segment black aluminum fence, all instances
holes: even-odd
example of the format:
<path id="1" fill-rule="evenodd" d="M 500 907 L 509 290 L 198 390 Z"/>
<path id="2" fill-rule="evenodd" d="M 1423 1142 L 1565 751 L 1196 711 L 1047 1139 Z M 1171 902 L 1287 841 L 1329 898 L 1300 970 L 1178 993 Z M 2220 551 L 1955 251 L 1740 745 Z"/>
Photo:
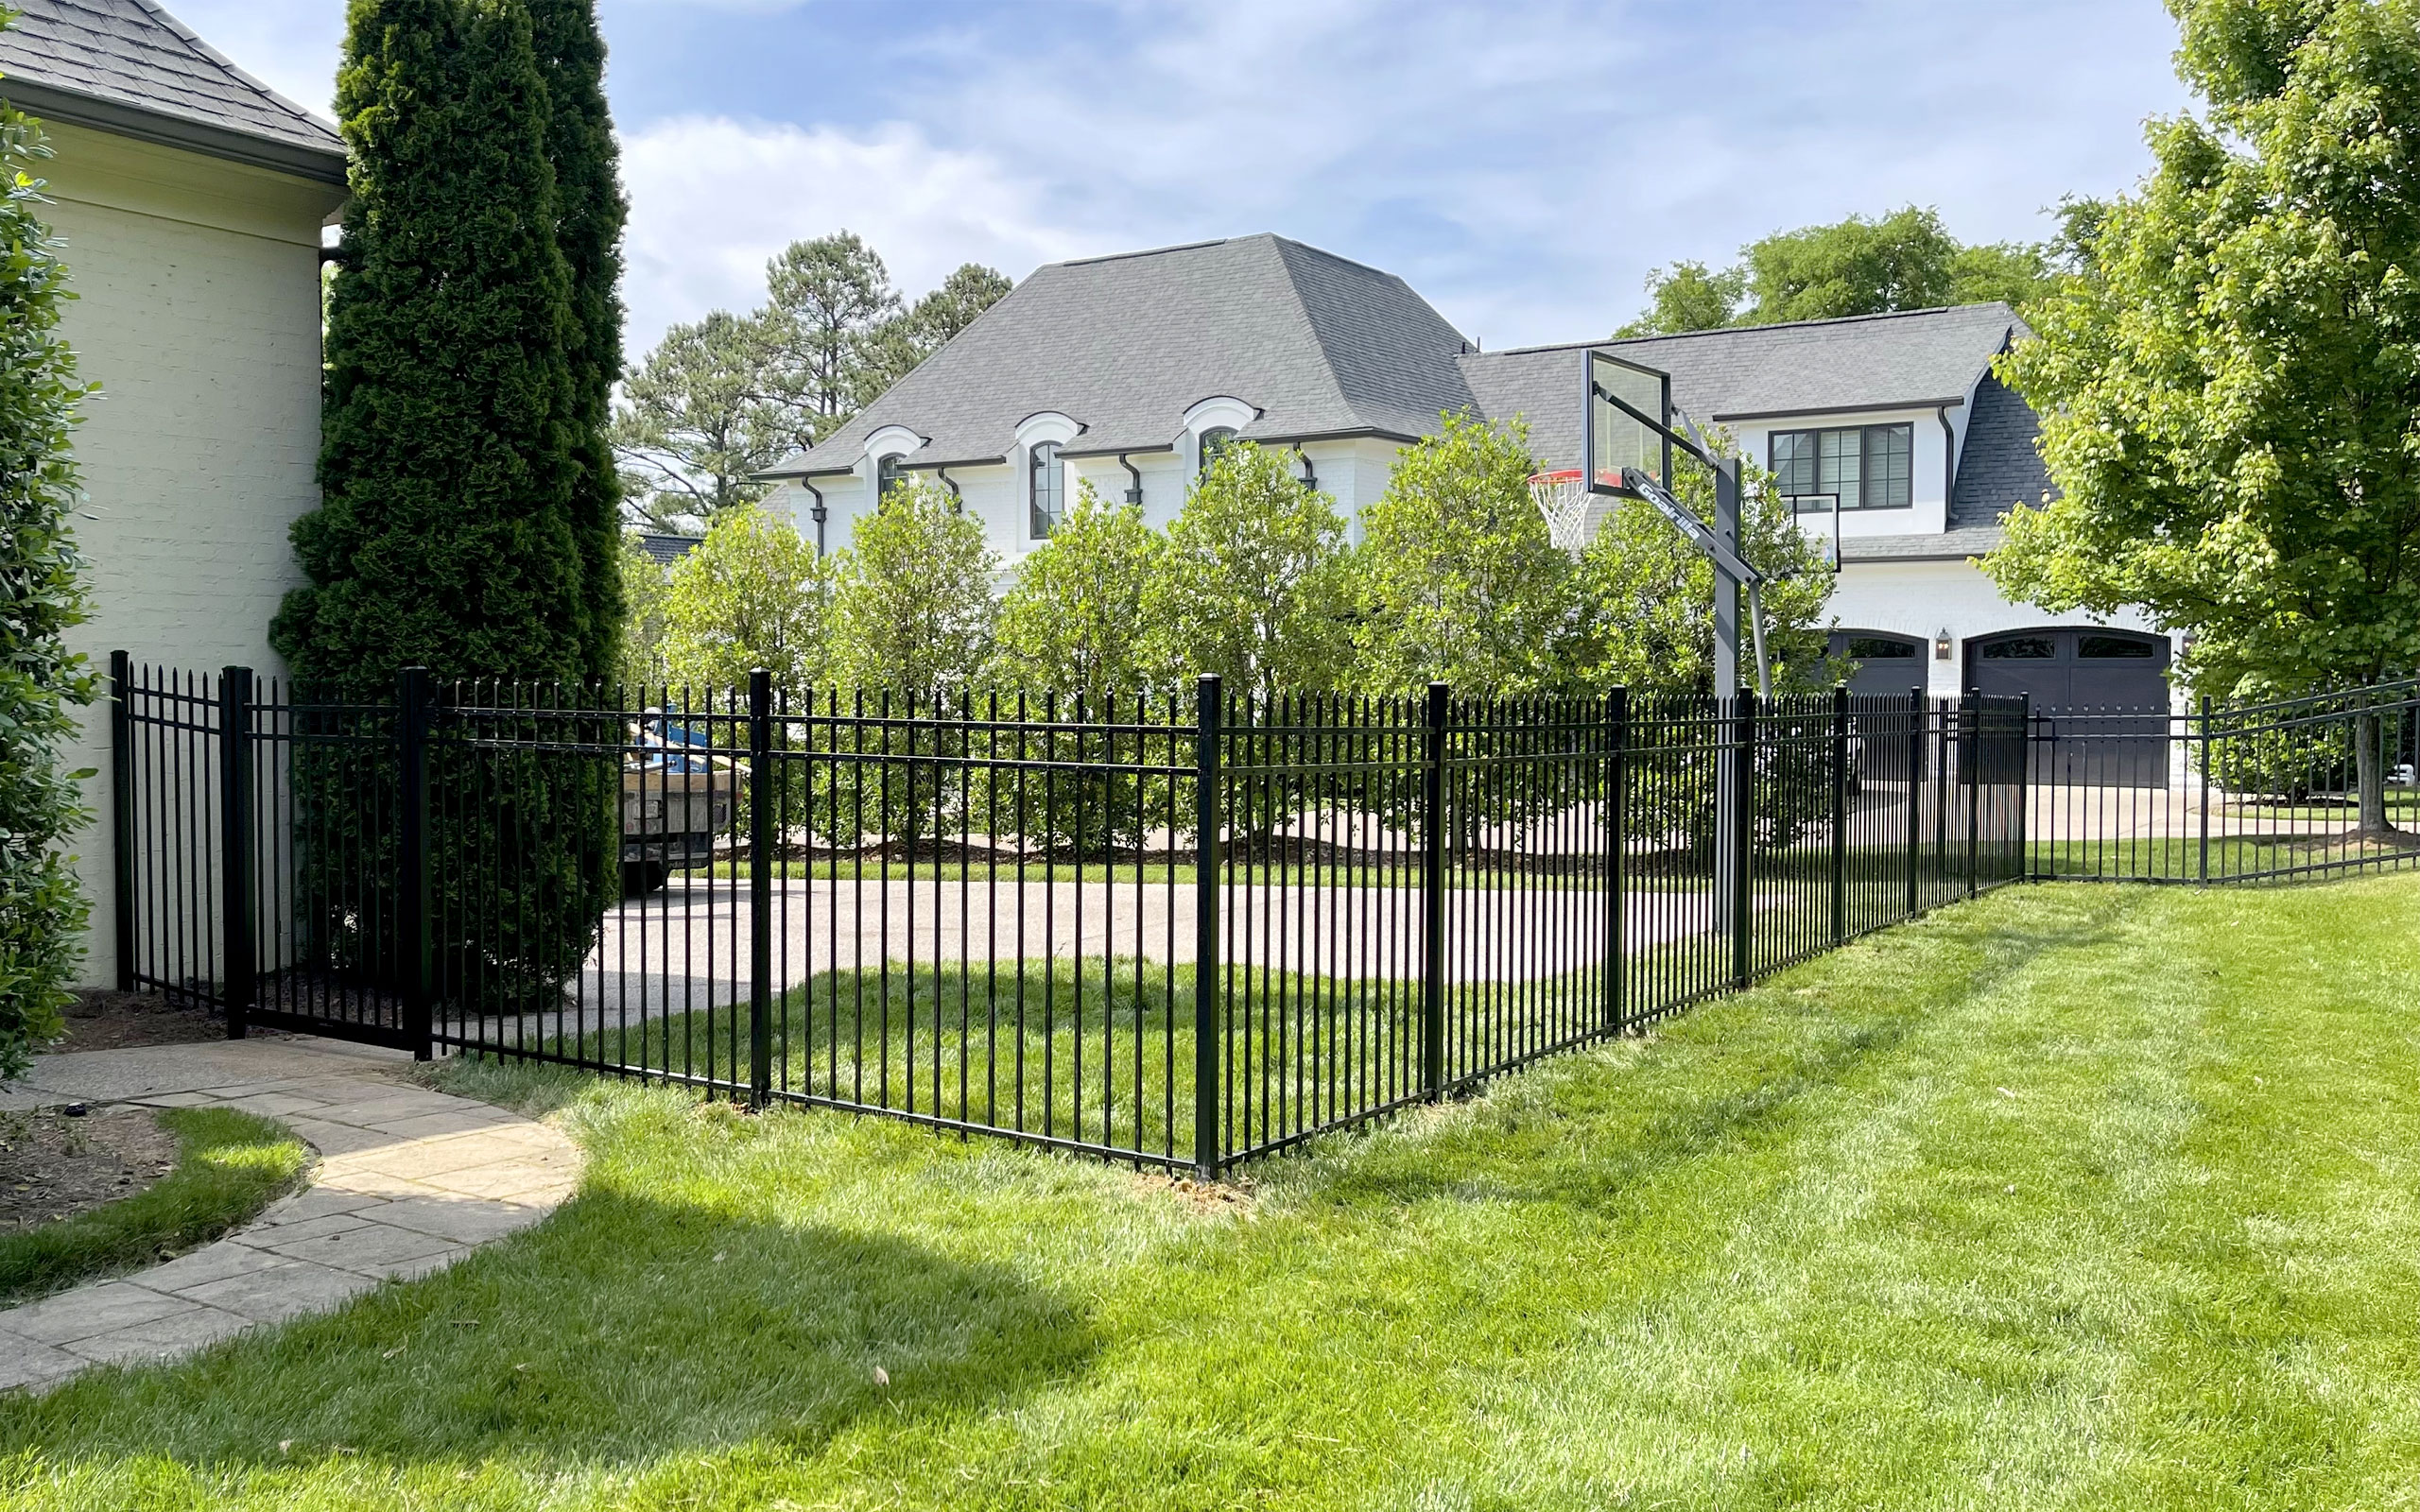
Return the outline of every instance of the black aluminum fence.
<path id="1" fill-rule="evenodd" d="M 318 702 L 237 668 L 212 677 L 139 667 L 114 660 L 120 981 L 186 996 L 225 1012 L 232 1034 L 263 1022 L 441 1053 L 492 1054 L 686 1085 L 718 1096 L 842 1108 L 1167 1167 L 1213 1171 L 1649 1022 L 1876 928 L 2026 875 L 2033 765 L 2024 705 L 1994 698 L 1530 699 L 1240 697 L 1216 688 L 1101 703 L 840 696 L 787 707 L 768 687 L 583 697 L 548 686 L 404 679 L 391 701 Z"/>
<path id="2" fill-rule="evenodd" d="M 2233 708 L 2204 702 L 2189 712 L 2090 709 L 2037 716 L 2031 730 L 2034 808 L 2030 872 L 2042 878 L 2199 884 L 2245 882 L 2407 868 L 2420 864 L 2420 850 L 2383 831 L 2420 832 L 2420 788 L 2413 780 L 2420 758 L 2420 681 L 2407 680 Z M 2366 790 L 2374 812 L 2361 812 Z"/>

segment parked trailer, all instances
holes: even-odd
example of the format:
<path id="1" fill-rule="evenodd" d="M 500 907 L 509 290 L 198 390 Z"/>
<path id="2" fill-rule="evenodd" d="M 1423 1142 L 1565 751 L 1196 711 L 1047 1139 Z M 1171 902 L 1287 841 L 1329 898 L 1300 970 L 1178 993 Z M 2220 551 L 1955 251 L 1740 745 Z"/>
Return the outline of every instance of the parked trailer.
<path id="1" fill-rule="evenodd" d="M 660 712 L 650 711 L 636 725 L 631 748 L 625 757 L 622 791 L 622 874 L 625 894 L 639 895 L 665 888 L 672 871 L 709 868 L 720 850 L 732 850 L 735 799 L 747 771 L 746 763 L 714 752 L 706 731 L 668 721 Z"/>

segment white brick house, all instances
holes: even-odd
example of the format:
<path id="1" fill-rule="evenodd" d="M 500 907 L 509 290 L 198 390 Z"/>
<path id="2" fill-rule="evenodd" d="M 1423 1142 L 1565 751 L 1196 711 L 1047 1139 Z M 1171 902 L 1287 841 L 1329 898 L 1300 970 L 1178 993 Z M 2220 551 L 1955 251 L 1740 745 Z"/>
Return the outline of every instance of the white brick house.
<path id="1" fill-rule="evenodd" d="M 61 322 L 82 377 L 102 386 L 74 440 L 88 496 L 76 533 L 92 567 L 94 618 L 71 636 L 98 663 L 113 647 L 188 668 L 237 664 L 279 672 L 266 631 L 284 593 L 300 580 L 287 527 L 316 505 L 320 376 L 320 230 L 345 199 L 346 155 L 332 128 L 252 79 L 147 0 L 15 0 L 23 14 L 0 38 L 0 94 L 41 120 L 57 156 L 43 171 L 77 298 Z M 106 821 L 80 836 L 78 861 L 105 941 L 112 860 Z M 96 708 L 67 762 L 99 773 L 84 785 L 89 807 L 109 814 L 108 718 Z M 111 957 L 104 947 L 87 958 L 86 980 L 109 981 Z"/>

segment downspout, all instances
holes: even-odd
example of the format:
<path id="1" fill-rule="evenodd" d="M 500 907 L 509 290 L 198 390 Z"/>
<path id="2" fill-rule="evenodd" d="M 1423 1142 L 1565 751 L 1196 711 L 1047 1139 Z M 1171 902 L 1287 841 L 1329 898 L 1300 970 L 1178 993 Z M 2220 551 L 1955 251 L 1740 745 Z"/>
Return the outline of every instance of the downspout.
<path id="1" fill-rule="evenodd" d="M 1957 454 L 1957 442 L 1955 431 L 1948 419 L 1946 405 L 1937 407 L 1936 414 L 1945 437 L 1945 511 L 1944 524 L 1945 533 L 1950 526 L 1950 514 L 1954 493 Z"/>
<path id="2" fill-rule="evenodd" d="M 936 467 L 937 477 L 951 492 L 953 512 L 962 512 L 962 495 L 958 484 L 950 478 L 944 466 Z"/>
<path id="3" fill-rule="evenodd" d="M 799 483 L 815 498 L 809 513 L 815 524 L 815 542 L 817 557 L 821 559 L 826 553 L 826 525 L 828 511 L 822 493 L 811 481 L 802 477 Z"/>
<path id="4" fill-rule="evenodd" d="M 1140 506 L 1144 499 L 1143 482 L 1139 470 L 1131 462 L 1129 454 L 1122 452 L 1117 455 L 1118 464 L 1130 473 L 1132 485 L 1125 494 L 1124 499 L 1127 504 Z"/>
<path id="5" fill-rule="evenodd" d="M 1294 448 L 1296 455 L 1303 465 L 1303 473 L 1301 481 L 1306 490 L 1316 491 L 1319 486 L 1319 482 L 1314 464 L 1309 459 L 1301 443 L 1297 443 Z"/>

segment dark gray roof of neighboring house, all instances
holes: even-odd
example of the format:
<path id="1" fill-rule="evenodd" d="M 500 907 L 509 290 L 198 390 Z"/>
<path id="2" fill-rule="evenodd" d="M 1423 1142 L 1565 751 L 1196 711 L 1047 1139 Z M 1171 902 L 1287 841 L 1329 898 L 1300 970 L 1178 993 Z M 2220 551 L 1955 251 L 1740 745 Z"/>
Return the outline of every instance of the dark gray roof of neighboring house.
<path id="1" fill-rule="evenodd" d="M 2001 545 L 2005 533 L 1998 525 L 1955 528 L 1940 533 L 1861 537 L 1850 536 L 1842 544 L 1842 558 L 1849 562 L 1901 560 L 1960 560 L 1987 554 Z"/>
<path id="2" fill-rule="evenodd" d="M 886 425 L 902 424 L 925 439 L 906 460 L 911 468 L 1000 460 L 1013 445 L 1016 425 L 1040 411 L 1061 411 L 1084 427 L 1069 453 L 1163 450 L 1176 440 L 1184 412 L 1207 397 L 1234 396 L 1260 411 L 1242 437 L 1273 442 L 1354 433 L 1412 438 L 1435 430 L 1439 412 L 1475 403 L 1453 359 L 1468 342 L 1399 278 L 1274 235 L 1263 234 L 1042 266 L 920 367 L 810 452 L 786 458 L 766 477 L 845 472 L 861 458 L 865 438 Z"/>
<path id="3" fill-rule="evenodd" d="M 638 536 L 639 545 L 660 564 L 668 565 L 675 563 L 702 543 L 702 538 L 685 535 L 643 533 Z"/>
<path id="4" fill-rule="evenodd" d="M 0 36 L 0 94 L 30 113 L 340 184 L 345 181 L 346 150 L 332 126 L 269 89 L 211 47 L 151 0 L 12 0 L 22 13 Z"/>
<path id="5" fill-rule="evenodd" d="M 1485 413 L 1501 421 L 1518 413 L 1529 419 L 1533 451 L 1548 468 L 1579 463 L 1580 352 L 1591 349 L 1609 351 L 1671 375 L 1674 404 L 1701 423 L 1960 404 L 1994 357 L 2014 335 L 2029 334 L 2008 305 L 1994 303 L 1464 355 L 1458 363 Z"/>
<path id="6" fill-rule="evenodd" d="M 1996 526 L 2010 508 L 2037 507 L 2053 486 L 2038 452 L 2039 420 L 2030 405 L 1995 377 L 1988 375 L 1978 386 L 1968 421 L 1966 440 L 1950 504 L 1948 522 L 1951 529 Z"/>

